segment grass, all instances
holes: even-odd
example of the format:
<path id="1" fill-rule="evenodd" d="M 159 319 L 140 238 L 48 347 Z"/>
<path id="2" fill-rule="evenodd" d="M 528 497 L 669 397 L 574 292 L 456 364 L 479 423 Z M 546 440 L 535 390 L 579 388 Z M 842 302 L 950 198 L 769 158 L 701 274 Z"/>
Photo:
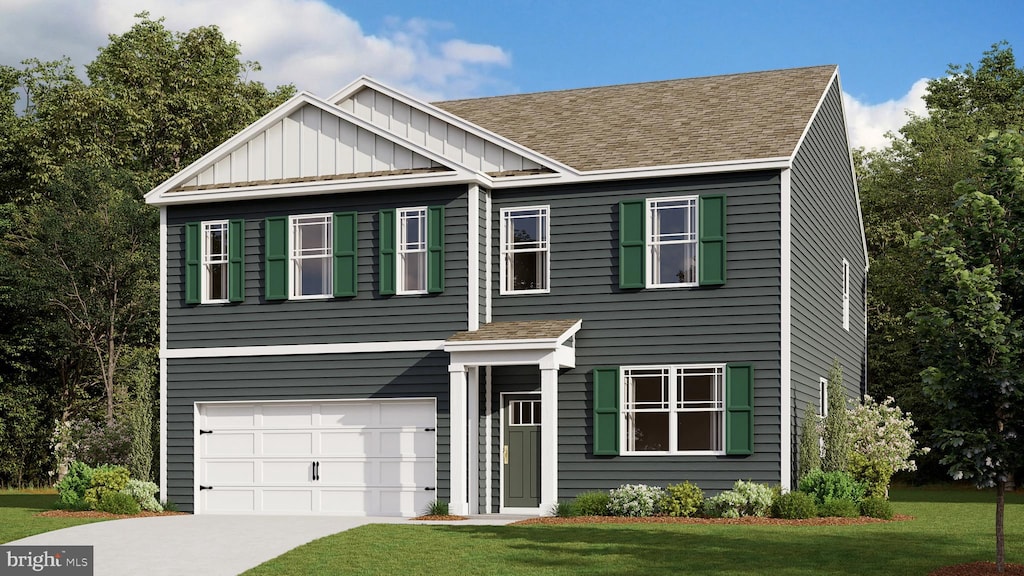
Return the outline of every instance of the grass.
<path id="1" fill-rule="evenodd" d="M 98 518 L 58 518 L 36 517 L 37 513 L 52 509 L 57 497 L 55 491 L 51 490 L 8 490 L 0 491 L 0 545 L 29 536 L 76 525 L 102 521 Z"/>
<path id="2" fill-rule="evenodd" d="M 408 574 L 578 575 L 683 574 L 816 576 L 834 574 L 879 575 L 924 575 L 941 566 L 980 560 L 994 560 L 994 493 L 955 489 L 900 489 L 891 493 L 896 513 L 914 516 L 916 520 L 881 524 L 818 527 L 713 525 L 538 525 L 515 527 L 372 525 L 329 536 L 300 547 L 244 573 L 248 576 L 355 574 L 363 575 Z M 1008 495 L 1006 521 L 1007 561 L 1024 564 L 1024 493 Z"/>

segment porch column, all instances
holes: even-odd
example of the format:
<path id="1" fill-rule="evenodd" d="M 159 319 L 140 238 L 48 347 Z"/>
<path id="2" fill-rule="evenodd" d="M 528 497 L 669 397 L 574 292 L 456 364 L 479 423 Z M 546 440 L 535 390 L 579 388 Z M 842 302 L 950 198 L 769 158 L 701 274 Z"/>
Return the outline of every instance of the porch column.
<path id="1" fill-rule="evenodd" d="M 480 376 L 480 368 L 476 366 L 468 367 L 467 400 L 467 412 L 466 427 L 468 432 L 467 451 L 468 463 L 467 474 L 469 514 L 479 514 L 479 425 L 480 405 L 479 398 Z"/>
<path id="2" fill-rule="evenodd" d="M 557 393 L 558 375 L 557 362 L 551 353 L 549 362 L 541 363 L 541 400 L 542 410 L 541 433 L 541 495 L 540 510 L 542 515 L 550 515 L 558 499 L 558 402 Z"/>
<path id="3" fill-rule="evenodd" d="M 450 386 L 449 408 L 450 472 L 450 500 L 449 505 L 450 513 L 456 515 L 468 515 L 467 476 L 467 374 L 463 365 L 451 364 L 449 368 Z"/>

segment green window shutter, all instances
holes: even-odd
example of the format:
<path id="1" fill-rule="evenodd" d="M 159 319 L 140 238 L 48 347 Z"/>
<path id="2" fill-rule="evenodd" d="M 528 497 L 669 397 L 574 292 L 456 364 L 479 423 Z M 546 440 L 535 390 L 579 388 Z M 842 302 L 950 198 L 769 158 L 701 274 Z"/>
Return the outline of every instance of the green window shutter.
<path id="1" fill-rule="evenodd" d="M 434 206 L 428 208 L 427 219 L 427 287 L 429 293 L 440 293 L 444 291 L 445 280 L 444 275 L 445 256 L 444 243 L 445 230 L 444 221 L 444 206 Z"/>
<path id="2" fill-rule="evenodd" d="M 730 455 L 749 455 L 753 453 L 753 393 L 754 373 L 752 364 L 728 364 L 726 368 L 726 432 L 725 436 L 726 448 L 726 453 Z"/>
<path id="3" fill-rule="evenodd" d="M 185 237 L 185 304 L 199 304 L 201 300 L 200 288 L 201 284 L 201 224 L 197 222 L 185 223 L 184 231 Z"/>
<path id="4" fill-rule="evenodd" d="M 646 257 L 645 253 L 646 221 L 646 202 L 642 200 L 620 202 L 619 229 L 619 263 L 620 289 L 640 289 L 645 287 L 646 281 Z"/>
<path id="5" fill-rule="evenodd" d="M 698 281 L 700 285 L 725 285 L 727 272 L 726 253 L 726 195 L 701 195 L 699 199 L 699 239 L 698 260 L 699 264 Z"/>
<path id="6" fill-rule="evenodd" d="M 358 212 L 353 212 L 334 213 L 333 222 L 333 296 L 338 297 L 352 297 L 357 295 L 357 258 Z"/>
<path id="7" fill-rule="evenodd" d="M 395 295 L 396 289 L 396 212 L 393 208 L 389 210 L 381 210 L 379 214 L 379 294 L 384 295 Z"/>
<path id="8" fill-rule="evenodd" d="M 286 300 L 289 294 L 288 267 L 288 238 L 289 226 L 288 217 L 268 217 L 265 222 L 265 295 L 267 300 Z"/>
<path id="9" fill-rule="evenodd" d="M 593 454 L 603 456 L 618 455 L 619 427 L 620 422 L 619 409 L 619 393 L 620 387 L 618 366 L 606 368 L 594 368 L 593 373 L 594 405 L 593 420 Z"/>
<path id="10" fill-rule="evenodd" d="M 245 220 L 230 220 L 228 227 L 228 259 L 229 263 L 228 276 L 228 298 L 230 302 L 239 303 L 244 301 L 245 295 Z"/>

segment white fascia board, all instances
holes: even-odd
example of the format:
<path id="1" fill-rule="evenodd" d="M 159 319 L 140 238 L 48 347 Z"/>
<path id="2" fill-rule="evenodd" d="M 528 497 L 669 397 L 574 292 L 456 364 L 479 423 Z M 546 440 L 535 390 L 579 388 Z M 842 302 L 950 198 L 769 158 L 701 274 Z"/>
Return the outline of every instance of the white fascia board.
<path id="1" fill-rule="evenodd" d="M 173 348 L 162 352 L 161 357 L 170 359 L 244 357 L 297 355 L 393 352 L 418 351 L 435 351 L 444 349 L 444 340 L 420 340 L 418 341 L 397 341 L 294 345 L 241 346 L 233 347 L 185 348 Z"/>
<path id="2" fill-rule="evenodd" d="M 560 345 L 556 339 L 534 339 L 532 340 L 494 340 L 472 341 L 449 342 L 445 344 L 444 351 L 452 353 L 464 352 L 483 351 L 520 350 L 540 350 L 551 351 L 556 349 Z"/>
<path id="3" fill-rule="evenodd" d="M 690 164 L 667 166 L 631 168 L 583 172 L 575 175 L 555 174 L 525 175 L 494 179 L 493 188 L 499 189 L 605 181 L 668 177 L 764 170 L 777 170 L 789 168 L 791 164 L 791 157 L 772 158 Z"/>
<path id="4" fill-rule="evenodd" d="M 841 80 L 838 74 L 838 67 L 834 78 L 840 94 L 840 104 L 844 125 L 844 135 L 846 138 L 846 147 L 849 152 L 851 176 L 853 183 L 858 214 L 862 238 L 864 261 L 864 272 L 867 273 L 870 265 L 862 207 L 859 195 L 859 188 L 855 165 L 853 159 L 849 138 L 849 124 L 844 102 L 842 96 Z"/>
<path id="5" fill-rule="evenodd" d="M 801 147 L 823 104 L 834 81 L 838 75 L 838 67 L 836 67 L 832 74 L 816 104 L 814 109 L 799 138 L 790 158 L 795 159 L 797 153 Z"/>
<path id="6" fill-rule="evenodd" d="M 579 173 L 576 169 L 524 146 L 499 134 L 486 129 L 433 105 L 410 96 L 398 90 L 383 84 L 372 78 L 363 76 L 337 92 L 328 99 L 332 105 L 338 105 L 343 101 L 353 96 L 359 91 L 365 88 L 370 88 L 423 112 L 436 117 L 469 133 L 499 145 L 535 162 L 553 169 L 558 173 L 575 174 Z"/>

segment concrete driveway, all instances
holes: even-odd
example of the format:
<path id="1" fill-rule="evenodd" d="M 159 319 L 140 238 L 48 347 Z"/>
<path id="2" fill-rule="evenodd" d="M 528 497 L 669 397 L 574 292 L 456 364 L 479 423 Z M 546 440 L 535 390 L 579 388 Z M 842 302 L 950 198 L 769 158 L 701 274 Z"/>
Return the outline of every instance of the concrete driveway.
<path id="1" fill-rule="evenodd" d="M 94 575 L 99 576 L 152 576 L 171 575 L 234 576 L 300 545 L 318 538 L 371 523 L 408 523 L 407 519 L 310 516 L 249 516 L 180 515 L 108 521 L 66 528 L 7 543 L 7 545 L 94 545 Z"/>

